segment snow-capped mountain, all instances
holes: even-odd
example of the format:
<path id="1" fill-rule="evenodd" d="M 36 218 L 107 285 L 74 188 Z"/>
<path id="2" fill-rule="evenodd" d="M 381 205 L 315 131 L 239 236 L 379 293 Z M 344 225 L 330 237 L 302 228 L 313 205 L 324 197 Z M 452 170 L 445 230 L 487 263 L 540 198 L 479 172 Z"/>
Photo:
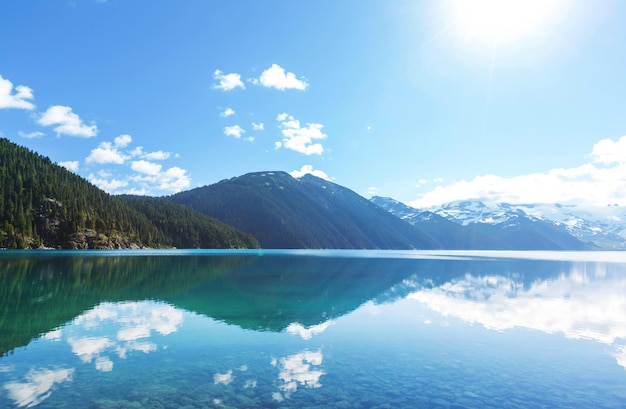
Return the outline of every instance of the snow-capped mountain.
<path id="1" fill-rule="evenodd" d="M 584 244 L 587 249 L 626 250 L 626 208 L 617 206 L 597 207 L 584 207 L 572 205 L 548 204 L 524 204 L 490 203 L 474 200 L 452 202 L 441 206 L 422 209 L 413 209 L 391 198 L 372 197 L 373 202 L 403 219 L 414 224 L 431 214 L 436 215 L 463 226 L 472 227 L 490 235 L 507 231 L 511 232 L 510 239 L 515 234 L 520 237 L 524 234 L 541 230 L 540 237 L 557 239 L 560 244 L 566 233 Z"/>
<path id="2" fill-rule="evenodd" d="M 588 207 L 572 205 L 548 204 L 522 204 L 520 205 L 507 205 L 523 211 L 530 216 L 546 220 L 550 220 L 565 227 L 572 235 L 584 242 L 589 242 L 602 249 L 613 250 L 626 250 L 626 208 L 615 205 L 602 207 Z"/>

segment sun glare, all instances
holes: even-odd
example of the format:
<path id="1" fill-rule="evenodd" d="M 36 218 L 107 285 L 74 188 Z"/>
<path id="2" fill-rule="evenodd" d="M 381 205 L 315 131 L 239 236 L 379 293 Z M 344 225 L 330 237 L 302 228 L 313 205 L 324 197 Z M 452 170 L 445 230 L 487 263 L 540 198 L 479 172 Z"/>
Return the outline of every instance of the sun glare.
<path id="1" fill-rule="evenodd" d="M 465 40 L 484 42 L 501 45 L 542 34 L 563 10 L 559 0 L 452 0 L 447 6 L 452 19 L 452 26 Z"/>

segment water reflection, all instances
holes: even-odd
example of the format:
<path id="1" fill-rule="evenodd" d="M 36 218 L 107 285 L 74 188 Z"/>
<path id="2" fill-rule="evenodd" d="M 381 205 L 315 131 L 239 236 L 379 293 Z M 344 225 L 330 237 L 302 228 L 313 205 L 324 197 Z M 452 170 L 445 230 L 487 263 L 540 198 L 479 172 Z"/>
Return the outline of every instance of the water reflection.
<path id="1" fill-rule="evenodd" d="M 60 384 L 66 382 L 71 381 L 74 369 L 39 369 L 30 371 L 24 376 L 24 381 L 8 382 L 3 385 L 4 389 L 8 391 L 9 396 L 14 402 L 17 407 L 21 407 L 25 406 L 30 407 L 36 406 L 46 399 L 51 396 L 53 389 Z"/>
<path id="2" fill-rule="evenodd" d="M 286 329 L 286 332 L 291 334 L 300 336 L 302 339 L 307 340 L 311 339 L 315 335 L 320 334 L 326 330 L 329 326 L 333 324 L 333 320 L 330 320 L 325 322 L 315 325 L 308 326 L 308 327 L 296 322 L 289 324 Z"/>
<path id="3" fill-rule="evenodd" d="M 104 303 L 82 314 L 63 330 L 55 330 L 55 339 L 60 340 L 64 332 L 68 333 L 66 340 L 71 347 L 71 351 L 85 363 L 95 362 L 95 368 L 100 371 L 108 372 L 113 370 L 113 362 L 111 356 L 116 355 L 121 359 L 125 359 L 130 352 L 137 351 L 147 353 L 157 351 L 158 347 L 156 343 L 149 340 L 153 333 L 167 335 L 177 331 L 183 320 L 183 313 L 169 305 L 152 302 L 144 301 L 141 302 Z"/>
<path id="4" fill-rule="evenodd" d="M 325 375 L 325 372 L 319 369 L 323 360 L 323 356 L 321 350 L 315 351 L 310 351 L 306 350 L 299 353 L 282 358 L 278 361 L 272 361 L 273 366 L 278 366 L 280 371 L 278 376 L 281 383 L 278 388 L 281 392 L 274 392 L 272 395 L 273 399 L 279 402 L 289 398 L 291 394 L 296 392 L 299 386 L 307 388 L 319 388 L 322 386 L 320 382 L 321 376 Z"/>
<path id="5" fill-rule="evenodd" d="M 488 329 L 503 331 L 518 327 L 541 331 L 549 334 L 560 333 L 570 339 L 589 339 L 611 346 L 618 364 L 626 368 L 626 278 L 623 265 L 599 263 L 572 263 L 568 270 L 553 278 L 534 280 L 526 283 L 521 276 L 485 275 L 467 274 L 440 284 L 410 280 L 403 284 L 409 288 L 420 288 L 409 294 L 408 298 L 420 301 L 430 309 L 444 316 L 457 317 L 468 323 L 479 324 Z"/>
<path id="6" fill-rule="evenodd" d="M 18 406 L 119 408 L 124 407 L 310 407 L 455 407 L 589 407 L 600 395 L 605 408 L 624 400 L 626 354 L 626 263 L 593 263 L 558 260 L 496 259 L 492 257 L 410 258 L 324 257 L 287 255 L 241 256 L 188 255 L 181 257 L 90 256 L 0 260 L 0 321 L 2 352 L 13 351 L 0 358 L 0 407 Z M 578 385 L 586 385 L 585 395 L 566 395 Z M 601 354 L 608 349 L 612 357 Z"/>

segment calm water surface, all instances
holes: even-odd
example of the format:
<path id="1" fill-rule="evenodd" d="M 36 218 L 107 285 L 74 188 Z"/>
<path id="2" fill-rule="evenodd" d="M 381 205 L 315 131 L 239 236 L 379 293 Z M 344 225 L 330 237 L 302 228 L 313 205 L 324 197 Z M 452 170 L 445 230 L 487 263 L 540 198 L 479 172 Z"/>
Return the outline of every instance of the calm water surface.
<path id="1" fill-rule="evenodd" d="M 1 252 L 0 260 L 0 407 L 77 408 L 478 408 L 626 408 L 626 253 L 544 253 L 329 251 L 269 251 Z"/>

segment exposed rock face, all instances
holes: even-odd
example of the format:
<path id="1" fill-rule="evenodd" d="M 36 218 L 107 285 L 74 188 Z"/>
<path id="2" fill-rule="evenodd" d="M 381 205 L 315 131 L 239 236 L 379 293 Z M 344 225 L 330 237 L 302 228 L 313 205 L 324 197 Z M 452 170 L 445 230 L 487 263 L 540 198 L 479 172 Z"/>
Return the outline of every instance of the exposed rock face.
<path id="1" fill-rule="evenodd" d="M 135 249 L 142 248 L 142 244 L 130 241 L 125 235 L 118 233 L 113 233 L 109 236 L 91 229 L 86 229 L 81 232 L 77 232 L 70 235 L 68 240 L 60 244 L 60 247 L 66 249 Z"/>

